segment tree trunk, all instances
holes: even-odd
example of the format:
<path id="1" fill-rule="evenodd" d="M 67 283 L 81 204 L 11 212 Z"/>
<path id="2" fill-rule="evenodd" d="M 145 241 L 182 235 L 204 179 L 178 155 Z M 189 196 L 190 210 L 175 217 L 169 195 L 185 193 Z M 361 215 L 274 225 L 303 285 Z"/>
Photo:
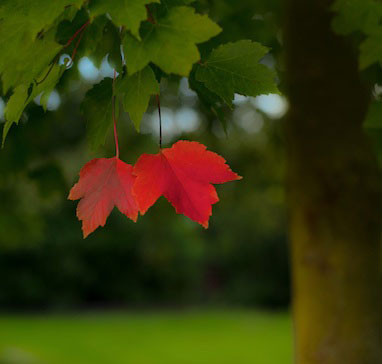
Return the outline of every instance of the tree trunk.
<path id="1" fill-rule="evenodd" d="M 382 314 L 381 243 L 381 183 L 376 159 L 362 130 L 362 123 L 367 109 L 369 97 L 359 78 L 357 56 L 345 39 L 333 34 L 331 26 L 330 0 L 287 0 L 285 32 L 287 92 L 290 100 L 290 110 L 286 123 L 286 130 L 288 154 L 288 196 L 290 209 L 293 291 L 293 305 L 296 340 L 296 363 L 302 364 L 382 364 Z"/>

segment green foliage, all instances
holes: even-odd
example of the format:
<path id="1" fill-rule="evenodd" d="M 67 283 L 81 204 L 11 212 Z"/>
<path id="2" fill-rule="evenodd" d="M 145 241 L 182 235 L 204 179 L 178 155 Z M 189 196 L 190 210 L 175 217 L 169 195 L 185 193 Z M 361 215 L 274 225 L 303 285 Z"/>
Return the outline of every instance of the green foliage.
<path id="1" fill-rule="evenodd" d="M 0 72 L 4 95 L 12 88 L 14 92 L 8 103 L 5 114 L 6 122 L 3 131 L 3 145 L 10 127 L 19 120 L 24 109 L 32 99 L 44 90 L 39 84 L 39 81 L 45 78 L 46 93 L 50 93 L 59 79 L 62 73 L 53 71 L 50 75 L 46 76 L 51 62 L 62 47 L 55 39 L 55 31 L 54 26 L 63 20 L 72 18 L 75 13 L 75 9 L 81 6 L 84 0 L 61 0 L 47 3 L 39 1 L 11 0 L 3 2 L 0 6 L 0 46 L 2 50 L 0 54 Z"/>
<path id="2" fill-rule="evenodd" d="M 382 63 L 382 2 L 378 0 L 337 0 L 332 7 L 337 14 L 333 21 L 333 29 L 340 34 L 347 35 L 357 32 L 362 34 L 364 39 L 360 45 L 360 68 L 363 70 L 374 63 Z"/>
<path id="3" fill-rule="evenodd" d="M 257 62 L 268 52 L 268 49 L 258 43 L 252 42 L 248 40 L 245 40 L 234 43 L 230 43 L 223 45 L 212 51 L 209 57 L 197 68 L 196 77 L 197 80 L 204 83 L 207 88 L 222 98 L 231 107 L 235 92 L 243 95 L 254 96 L 271 93 L 277 93 L 278 90 L 274 82 L 275 74 L 268 68 L 264 65 Z"/>
<path id="4" fill-rule="evenodd" d="M 196 79 L 196 75 L 197 66 L 194 67 L 190 74 L 189 79 L 189 85 L 192 90 L 196 92 L 198 96 L 200 101 L 206 110 L 211 113 L 220 120 L 222 124 L 224 129 L 226 130 L 226 122 L 225 113 L 223 107 L 224 102 L 219 96 L 212 92 L 206 87 L 204 83 L 201 82 Z"/>
<path id="5" fill-rule="evenodd" d="M 159 0 L 110 0 L 106 1 L 102 0 L 93 0 L 90 4 L 89 9 L 92 16 L 108 13 L 115 25 L 123 27 L 131 32 L 136 37 L 139 39 L 139 28 L 142 21 L 146 19 L 146 10 L 145 5 L 154 2 L 159 2 Z"/>
<path id="6" fill-rule="evenodd" d="M 284 150 L 280 145 L 280 121 L 263 120 L 263 128 L 257 133 L 248 133 L 238 121 L 246 114 L 256 112 L 251 99 L 237 106 L 234 119 L 228 109 L 227 116 L 229 139 L 205 131 L 206 124 L 220 130 L 220 126 L 213 116 L 192 133 L 182 133 L 181 139 L 199 140 L 218 153 L 227 156 L 233 169 L 243 174 L 246 182 L 240 188 L 230 185 L 216 187 L 222 202 L 213 209 L 214 217 L 209 230 L 205 231 L 181 216 L 173 214 L 171 206 L 163 199 L 136 224 L 127 223 L 124 216 L 114 210 L 106 227 L 87 239 L 82 239 L 79 222 L 74 218 L 75 205 L 66 200 L 69 188 L 77 180 L 80 166 L 95 155 L 88 152 L 84 140 L 86 133 L 78 105 L 77 94 L 70 93 L 62 101 L 62 106 L 54 113 L 44 113 L 42 108 L 33 103 L 28 111 L 28 122 L 10 134 L 0 160 L 0 198 L 2 205 L 0 220 L 0 291 L 7 293 L 0 296 L 0 306 L 5 307 L 73 307 L 94 305 L 91 297 L 96 297 L 104 304 L 133 305 L 146 304 L 150 305 L 181 304 L 188 302 L 249 305 L 256 304 L 284 306 L 288 303 L 288 268 L 286 254 L 285 219 L 282 182 L 284 166 Z M 158 152 L 157 140 L 149 134 L 137 134 L 124 113 L 118 121 L 121 158 L 133 164 L 142 152 Z M 175 114 L 184 109 L 185 95 L 178 101 L 179 88 L 174 78 L 161 93 L 162 112 L 171 109 Z M 114 152 L 112 132 L 98 155 L 109 156 Z M 198 99 L 194 95 L 187 96 L 199 118 L 208 116 L 199 110 Z M 158 114 L 155 105 L 150 105 L 149 113 Z M 63 85 L 59 92 L 72 88 L 70 83 Z M 276 268 L 269 271 L 270 261 Z M 104 89 L 111 90 L 110 82 Z M 84 84 L 80 94 L 87 89 Z M 37 287 L 32 292 L 27 287 Z M 64 78 L 71 75 L 66 71 Z M 218 285 L 211 285 L 211 280 Z"/>
<path id="7" fill-rule="evenodd" d="M 34 79 L 38 80 L 44 77 L 43 72 L 48 66 L 58 52 L 62 47 L 61 45 L 55 42 L 54 37 L 55 36 L 54 31 L 49 31 L 44 37 L 43 39 L 37 39 L 33 42 L 15 38 L 17 43 L 18 39 L 21 42 L 15 47 L 9 47 L 6 45 L 1 44 L 2 31 L 0 34 L 0 45 L 3 50 L 0 60 L 0 67 L 4 94 L 11 88 L 15 88 L 23 83 L 27 88 L 31 82 L 32 83 Z"/>
<path id="8" fill-rule="evenodd" d="M 89 56 L 96 67 L 100 67 L 106 56 L 110 65 L 121 74 L 116 81 L 117 95 L 138 131 L 151 95 L 159 93 L 159 82 L 161 78 L 171 78 L 172 74 L 188 77 L 190 85 L 197 93 L 206 110 L 224 122 L 225 103 L 232 107 L 232 101 L 235 92 L 251 96 L 277 91 L 274 81 L 274 72 L 258 62 L 269 50 L 256 42 L 244 41 L 226 44 L 213 50 L 219 42 L 220 27 L 205 15 L 194 10 L 203 8 L 191 0 L 111 0 L 59 0 L 45 4 L 41 1 L 7 0 L 0 5 L 0 70 L 2 93 L 7 102 L 3 135 L 3 144 L 11 126 L 19 121 L 25 109 L 36 96 L 41 95 L 40 102 L 45 111 L 49 96 L 55 87 L 59 87 L 64 68 L 59 66 L 60 54 L 72 54 L 74 64 L 80 57 Z M 91 148 L 95 149 L 104 143 L 107 132 L 111 124 L 111 80 L 106 80 L 93 87 L 86 95 L 82 108 L 87 123 L 88 137 Z M 201 55 L 210 54 L 200 65 Z M 205 43 L 200 51 L 201 43 Z"/>
<path id="9" fill-rule="evenodd" d="M 52 1 L 36 0 L 32 1 L 20 0 L 2 0 L 0 7 L 1 33 L 8 34 L 10 39 L 11 34 L 21 33 L 21 34 L 26 36 L 31 40 L 35 39 L 36 35 L 41 31 L 47 30 L 64 11 L 65 8 L 72 7 L 80 8 L 84 0 L 58 0 Z"/>
<path id="10" fill-rule="evenodd" d="M 110 65 L 118 71 L 118 72 L 122 70 L 122 64 L 121 51 L 120 47 L 121 41 L 120 33 L 118 29 L 112 22 L 108 21 L 103 29 L 101 38 L 95 38 L 97 42 L 95 47 L 94 52 L 89 54 L 94 61 L 95 67 L 100 67 L 102 61 L 107 54 L 108 56 L 108 60 Z"/>
<path id="11" fill-rule="evenodd" d="M 119 77 L 116 83 L 116 91 L 119 97 L 122 101 L 123 107 L 126 112 L 128 112 L 131 119 L 132 120 L 137 131 L 139 131 L 141 122 L 143 115 L 147 109 L 150 98 L 151 95 L 159 93 L 159 85 L 155 77 L 155 75 L 150 66 L 146 66 L 146 67 L 130 76 L 126 74 L 123 78 Z"/>
<path id="12" fill-rule="evenodd" d="M 112 124 L 112 80 L 108 78 L 103 80 L 88 91 L 82 104 L 82 110 L 87 122 L 87 135 L 91 149 L 96 150 L 99 146 L 104 144 L 106 139 L 107 134 Z"/>
<path id="13" fill-rule="evenodd" d="M 50 66 L 48 69 L 44 70 L 45 78 L 41 83 L 34 82 L 28 88 L 24 83 L 16 87 L 6 106 L 5 113 L 6 122 L 4 126 L 2 143 L 4 143 L 8 132 L 13 123 L 18 123 L 24 110 L 25 106 L 37 96 L 41 94 L 41 102 L 45 110 L 49 95 L 53 90 L 66 68 L 66 65 L 60 66 L 56 64 L 51 68 Z"/>
<path id="14" fill-rule="evenodd" d="M 220 28 L 206 16 L 196 14 L 192 8 L 188 7 L 175 7 L 170 9 L 164 17 L 156 20 L 155 24 L 146 23 L 142 30 L 142 41 L 138 41 L 133 37 L 127 34 L 123 42 L 127 68 L 129 73 L 132 74 L 142 69 L 150 62 L 154 63 L 167 73 L 174 73 L 184 76 L 188 76 L 193 64 L 200 59 L 200 55 L 196 46 L 196 44 L 206 41 L 220 32 Z"/>
<path id="15" fill-rule="evenodd" d="M 121 31 L 108 15 L 89 16 L 90 0 L 76 13 L 62 13 L 43 33 L 42 43 L 50 31 L 53 41 L 60 46 L 57 54 L 52 53 L 52 76 L 61 53 L 72 54 L 80 36 L 65 47 L 76 32 L 90 19 L 90 23 L 83 33 L 72 68 L 66 70 L 56 87 L 61 97 L 61 106 L 55 113 L 47 112 L 33 102 L 24 112 L 23 127 L 10 132 L 0 163 L 1 176 L 0 189 L 2 206 L 0 229 L 2 292 L 0 299 L 2 307 L 41 307 L 86 306 L 99 302 L 103 304 L 159 304 L 196 302 L 287 305 L 288 299 L 288 270 L 285 252 L 285 224 L 281 185 L 282 153 L 268 152 L 276 138 L 273 134 L 262 133 L 267 126 L 281 125 L 264 120 L 255 110 L 253 100 L 238 105 L 234 115 L 222 99 L 194 77 L 198 64 L 193 63 L 188 84 L 197 92 L 199 99 L 194 94 L 184 90 L 185 79 L 178 88 L 180 77 L 166 74 L 157 64 L 149 64 L 161 86 L 162 109 L 179 117 L 191 107 L 197 122 L 204 121 L 194 133 L 183 133 L 175 137 L 199 140 L 228 158 L 234 169 L 242 172 L 248 182 L 238 189 L 227 186 L 218 186 L 223 204 L 214 209 L 214 222 L 208 232 L 201 231 L 180 216 L 170 217 L 171 209 L 164 200 L 137 225 L 128 224 L 113 213 L 109 225 L 88 242 L 81 240 L 78 222 L 73 218 L 75 206 L 66 201 L 67 191 L 76 179 L 80 166 L 95 155 L 84 144 L 85 126 L 94 131 L 93 144 L 100 145 L 112 123 L 109 101 L 112 95 L 112 81 L 107 79 L 94 86 L 85 98 L 82 115 L 77 111 L 89 85 L 78 77 L 77 64 L 82 56 L 88 56 L 98 68 L 106 55 L 120 71 L 115 86 L 122 84 L 121 98 L 134 94 L 134 85 L 122 85 L 136 74 L 126 73 L 119 50 L 125 37 L 132 36 L 130 30 Z M 251 0 L 237 1 L 214 1 L 215 7 L 208 1 L 194 2 L 188 12 L 197 18 L 207 19 L 206 12 L 225 29 L 223 33 L 203 43 L 194 43 L 203 60 L 220 44 L 244 39 L 259 40 L 275 49 L 276 41 L 269 42 L 258 31 L 261 21 L 251 19 L 258 10 Z M 142 152 L 157 152 L 157 142 L 148 133 L 136 134 L 124 112 L 118 121 L 121 158 L 133 164 Z M 162 0 L 160 4 L 149 4 L 153 20 L 158 23 L 177 6 L 191 5 L 191 0 Z M 238 122 L 247 114 L 254 115 L 254 126 L 263 126 L 262 132 L 249 131 Z M 216 117 L 226 118 L 229 141 L 222 134 Z M 114 150 L 111 137 L 98 156 L 111 156 Z M 9 101 L 18 85 L 12 85 L 8 92 L 1 95 L 5 102 Z M 145 29 L 154 25 L 144 19 L 140 27 L 140 35 L 145 36 Z M 48 61 L 36 81 L 42 80 L 50 66 Z M 42 93 L 48 89 L 49 76 L 41 83 Z M 32 80 L 24 89 L 31 91 L 36 83 Z M 142 92 L 142 100 L 157 87 L 152 83 L 152 91 Z M 17 52 L 22 53 L 28 50 L 26 42 Z M 25 99 L 19 98 L 20 107 L 26 107 Z M 272 30 L 268 39 L 275 39 L 276 32 Z M 268 270 L 270 260 L 277 269 Z M 175 55 L 163 53 L 163 58 L 171 58 Z M 149 105 L 150 114 L 156 111 Z M 175 119 L 178 128 L 182 125 Z"/>
<path id="16" fill-rule="evenodd" d="M 171 7 L 176 6 L 189 5 L 195 2 L 197 0 L 161 0 L 160 2 L 163 6 L 164 8 L 168 9 Z"/>
<path id="17" fill-rule="evenodd" d="M 61 48 L 59 44 L 55 42 L 55 26 L 62 20 L 72 17 L 74 13 L 73 10 L 81 6 L 84 0 L 62 0 L 46 2 L 42 1 L 10 0 L 1 3 L 0 8 L 0 47 L 2 51 L 0 54 L 0 70 L 4 94 L 11 88 L 14 88 L 23 83 L 29 83 L 43 71 Z"/>

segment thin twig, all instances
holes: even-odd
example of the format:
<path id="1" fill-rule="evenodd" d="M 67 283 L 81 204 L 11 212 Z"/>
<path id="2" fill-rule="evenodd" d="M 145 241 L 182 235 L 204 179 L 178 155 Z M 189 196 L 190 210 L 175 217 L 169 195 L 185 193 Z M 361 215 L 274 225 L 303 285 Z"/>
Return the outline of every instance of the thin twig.
<path id="1" fill-rule="evenodd" d="M 80 33 L 82 34 L 77 42 L 71 57 L 70 61 L 66 67 L 70 67 L 73 63 L 73 59 L 76 55 L 79 44 L 83 36 L 83 31 L 90 23 L 90 19 L 82 25 L 73 35 L 67 42 L 63 47 L 61 51 L 60 52 L 70 46 L 73 41 L 78 35 Z M 39 81 L 35 80 L 36 85 L 38 85 L 42 83 L 46 80 L 54 66 L 58 60 L 60 56 L 60 53 L 55 56 L 55 57 L 51 63 L 51 64 L 47 72 L 43 78 Z"/>
<path id="2" fill-rule="evenodd" d="M 57 55 L 52 62 L 47 72 L 43 78 L 39 81 L 35 80 L 36 86 L 37 86 L 45 81 L 49 75 L 51 71 L 56 63 L 58 59 L 58 56 L 60 55 Z"/>
<path id="3" fill-rule="evenodd" d="M 64 49 L 68 47 L 81 31 L 85 29 L 90 23 L 90 19 L 88 19 L 87 22 L 84 23 L 73 35 L 67 42 L 64 46 L 63 49 L 64 47 Z"/>
<path id="4" fill-rule="evenodd" d="M 114 68 L 114 74 L 112 86 L 112 94 L 113 92 L 112 99 L 112 113 L 114 132 L 115 145 L 116 153 L 116 158 L 119 158 L 119 147 L 117 129 L 116 125 L 115 108 L 115 104 L 116 100 L 115 93 L 115 85 L 116 75 L 116 71 Z"/>
<path id="5" fill-rule="evenodd" d="M 152 13 L 148 5 L 146 5 L 147 15 L 147 21 L 151 23 L 152 24 L 156 24 L 155 18 L 154 18 Z"/>
<path id="6" fill-rule="evenodd" d="M 76 56 L 79 45 L 83 37 L 86 28 L 89 23 L 87 24 L 84 25 L 86 26 L 82 26 L 82 32 L 81 32 L 79 37 L 74 48 L 72 53 L 70 62 L 68 63 L 66 67 L 68 68 L 71 67 L 74 61 L 75 56 Z"/>
<path id="7" fill-rule="evenodd" d="M 161 150 L 162 148 L 162 129 L 161 112 L 160 101 L 159 94 L 156 94 L 157 106 L 158 106 L 159 124 L 159 146 Z"/>

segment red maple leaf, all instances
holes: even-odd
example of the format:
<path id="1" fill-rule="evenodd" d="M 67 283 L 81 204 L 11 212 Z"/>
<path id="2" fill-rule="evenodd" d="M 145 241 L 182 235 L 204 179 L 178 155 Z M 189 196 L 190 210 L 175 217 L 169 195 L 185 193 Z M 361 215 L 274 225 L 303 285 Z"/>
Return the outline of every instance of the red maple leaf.
<path id="1" fill-rule="evenodd" d="M 165 196 L 174 207 L 177 213 L 185 215 L 207 228 L 209 218 L 212 213 L 212 205 L 220 200 L 212 183 L 217 184 L 240 179 L 238 175 L 231 170 L 222 157 L 215 153 L 206 150 L 206 146 L 197 142 L 179 141 L 170 148 L 163 149 L 157 154 L 143 154 L 134 166 L 133 173 L 137 177 L 133 186 L 133 192 L 142 215 L 150 208 L 161 195 Z"/>
<path id="2" fill-rule="evenodd" d="M 74 200 L 81 199 L 77 207 L 77 218 L 82 221 L 83 236 L 85 238 L 99 226 L 104 226 L 107 218 L 115 205 L 125 215 L 135 222 L 138 215 L 138 208 L 135 199 L 132 195 L 132 188 L 135 178 L 132 173 L 132 166 L 123 162 L 118 157 L 108 158 L 93 159 L 84 166 L 79 173 L 80 177 L 79 181 L 72 188 L 67 199 Z"/>

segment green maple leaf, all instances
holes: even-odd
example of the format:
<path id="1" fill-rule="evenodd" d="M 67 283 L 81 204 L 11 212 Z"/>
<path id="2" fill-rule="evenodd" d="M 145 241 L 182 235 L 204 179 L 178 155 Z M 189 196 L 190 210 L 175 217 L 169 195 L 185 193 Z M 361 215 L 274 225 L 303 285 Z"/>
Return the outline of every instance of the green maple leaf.
<path id="1" fill-rule="evenodd" d="M 90 146 L 92 150 L 96 150 L 99 146 L 104 144 L 106 139 L 107 134 L 113 122 L 112 117 L 112 79 L 106 78 L 91 88 L 86 94 L 83 102 L 81 108 L 86 118 L 87 128 L 87 135 Z"/>
<path id="2" fill-rule="evenodd" d="M 0 70 L 2 79 L 4 95 L 11 87 L 16 87 L 21 84 L 26 84 L 28 85 L 43 72 L 62 47 L 62 46 L 54 41 L 54 32 L 50 31 L 43 39 L 37 39 L 34 41 L 28 41 L 20 34 L 15 36 L 15 42 L 20 45 L 17 46 L 20 48 L 8 47 L 0 41 L 0 49 L 7 49 L 7 52 L 3 52 L 0 56 Z"/>
<path id="3" fill-rule="evenodd" d="M 205 15 L 195 14 L 194 9 L 182 6 L 170 8 L 164 17 L 157 19 L 156 24 L 144 23 L 142 41 L 137 40 L 127 33 L 123 42 L 126 65 L 130 75 L 142 69 L 150 62 L 154 63 L 167 73 L 173 73 L 185 76 L 189 74 L 193 64 L 200 59 L 200 56 L 196 44 L 206 41 L 219 33 L 221 29 Z"/>
<path id="4" fill-rule="evenodd" d="M 183 6 L 187 6 L 196 1 L 197 0 L 161 0 L 159 4 L 152 4 L 150 9 L 152 14 L 153 14 L 155 19 L 158 18 L 165 16 L 171 8 L 176 7 Z"/>
<path id="5" fill-rule="evenodd" d="M 197 0 L 161 0 L 160 3 L 162 5 L 166 8 L 168 9 L 175 6 L 189 5 Z"/>
<path id="6" fill-rule="evenodd" d="M 225 114 L 223 107 L 225 105 L 223 100 L 216 94 L 212 92 L 206 87 L 204 83 L 200 82 L 196 79 L 196 71 L 198 66 L 195 66 L 192 70 L 189 77 L 188 82 L 191 89 L 197 93 L 199 100 L 203 106 L 206 110 L 214 115 L 221 123 L 224 130 L 226 131 L 227 125 L 226 121 Z"/>
<path id="7" fill-rule="evenodd" d="M 91 15 L 96 16 L 102 14 L 108 13 L 112 19 L 113 23 L 118 26 L 123 26 L 139 39 L 139 29 L 141 22 L 147 18 L 146 7 L 147 4 L 155 2 L 159 2 L 159 0 L 107 0 L 109 1 L 101 0 L 93 0 L 89 6 Z"/>
<path id="8" fill-rule="evenodd" d="M 125 111 L 128 112 L 131 119 L 132 120 L 137 131 L 139 131 L 141 122 L 143 115 L 147 109 L 150 98 L 151 95 L 159 93 L 159 85 L 155 77 L 155 75 L 150 66 L 147 66 L 143 69 L 135 73 L 131 76 L 126 75 L 125 77 L 117 80 L 116 87 L 116 91 L 121 99 Z"/>
<path id="9" fill-rule="evenodd" d="M 6 120 L 3 128 L 2 143 L 3 148 L 8 133 L 12 125 L 16 122 L 16 125 L 21 117 L 23 111 L 27 105 L 29 100 L 28 91 L 28 87 L 24 85 L 21 85 L 17 87 L 7 103 L 4 114 Z"/>
<path id="10" fill-rule="evenodd" d="M 268 48 L 246 39 L 235 43 L 229 43 L 221 46 L 213 50 L 205 62 L 197 67 L 196 78 L 199 82 L 203 82 L 208 89 L 222 98 L 231 107 L 235 92 L 247 96 L 256 96 L 261 94 L 278 93 L 278 90 L 274 80 L 275 76 L 274 72 L 264 65 L 257 62 L 268 52 Z"/>
<path id="11" fill-rule="evenodd" d="M 122 65 L 120 44 L 121 46 L 121 37 L 119 29 L 114 23 L 110 21 L 106 15 L 100 15 L 95 18 L 87 27 L 77 50 L 77 59 L 85 56 L 90 58 L 96 67 L 99 68 L 106 55 L 108 55 L 108 60 L 112 67 L 120 70 Z M 61 44 L 65 44 L 75 32 L 77 30 L 88 20 L 86 12 L 84 17 L 83 12 L 79 12 L 78 16 L 71 22 L 67 21 L 63 22 L 59 25 L 56 37 L 58 38 Z"/>
<path id="12" fill-rule="evenodd" d="M 65 45 L 69 40 L 86 22 L 90 22 L 87 27 L 86 30 L 86 37 L 82 38 L 81 45 L 85 39 L 89 37 L 90 30 L 96 20 L 90 21 L 89 17 L 88 12 L 85 8 L 81 8 L 81 10 L 77 11 L 74 16 L 66 17 L 60 21 L 57 22 L 56 32 L 55 36 L 55 40 L 60 44 Z"/>
<path id="13" fill-rule="evenodd" d="M 83 27 L 88 21 L 89 23 L 84 31 L 81 41 L 78 46 L 76 55 L 77 59 L 84 57 L 89 57 L 97 68 L 99 68 L 106 54 L 110 52 L 114 52 L 115 48 L 121 49 L 119 45 L 120 41 L 119 31 L 106 15 L 101 15 L 91 19 L 89 19 L 89 15 L 86 9 L 82 8 L 76 15 L 72 21 L 67 20 L 63 21 L 58 25 L 56 35 L 56 41 L 63 45 L 66 45 L 76 32 Z M 70 47 L 65 53 L 71 53 L 76 44 L 75 40 Z M 110 38 L 114 38 L 115 32 L 118 36 L 111 40 Z M 113 37 L 110 37 L 110 33 L 113 33 Z"/>
<path id="14" fill-rule="evenodd" d="M 5 112 L 5 123 L 3 129 L 2 145 L 4 146 L 6 137 L 11 127 L 14 123 L 18 123 L 25 108 L 35 97 L 41 94 L 42 105 L 46 111 L 46 105 L 49 96 L 59 81 L 66 68 L 65 65 L 60 66 L 56 64 L 51 68 L 49 67 L 44 70 L 41 77 L 46 77 L 41 83 L 23 84 L 16 87 L 13 94 L 11 96 L 6 105 Z"/>
<path id="15" fill-rule="evenodd" d="M 23 84 L 31 83 L 48 65 L 53 58 L 62 48 L 55 40 L 55 31 L 54 26 L 64 19 L 69 19 L 73 17 L 76 11 L 82 4 L 84 0 L 64 0 L 46 1 L 38 0 L 34 1 L 24 0 L 3 0 L 0 5 L 0 47 L 3 51 L 0 54 L 0 72 L 2 80 L 4 95 L 11 88 Z"/>
<path id="16" fill-rule="evenodd" d="M 0 33 L 5 35 L 10 33 L 21 33 L 28 36 L 29 40 L 33 40 L 40 31 L 46 31 L 68 7 L 80 8 L 84 2 L 84 0 L 56 0 L 52 1 L 36 0 L 2 0 L 0 6 Z"/>
<path id="17" fill-rule="evenodd" d="M 111 67 L 114 68 L 120 72 L 122 68 L 121 47 L 120 49 L 121 42 L 120 33 L 118 29 L 112 22 L 108 21 L 103 29 L 102 35 L 98 42 L 96 47 L 92 54 L 90 55 L 96 67 L 100 67 L 103 59 L 108 54 L 108 61 Z"/>

